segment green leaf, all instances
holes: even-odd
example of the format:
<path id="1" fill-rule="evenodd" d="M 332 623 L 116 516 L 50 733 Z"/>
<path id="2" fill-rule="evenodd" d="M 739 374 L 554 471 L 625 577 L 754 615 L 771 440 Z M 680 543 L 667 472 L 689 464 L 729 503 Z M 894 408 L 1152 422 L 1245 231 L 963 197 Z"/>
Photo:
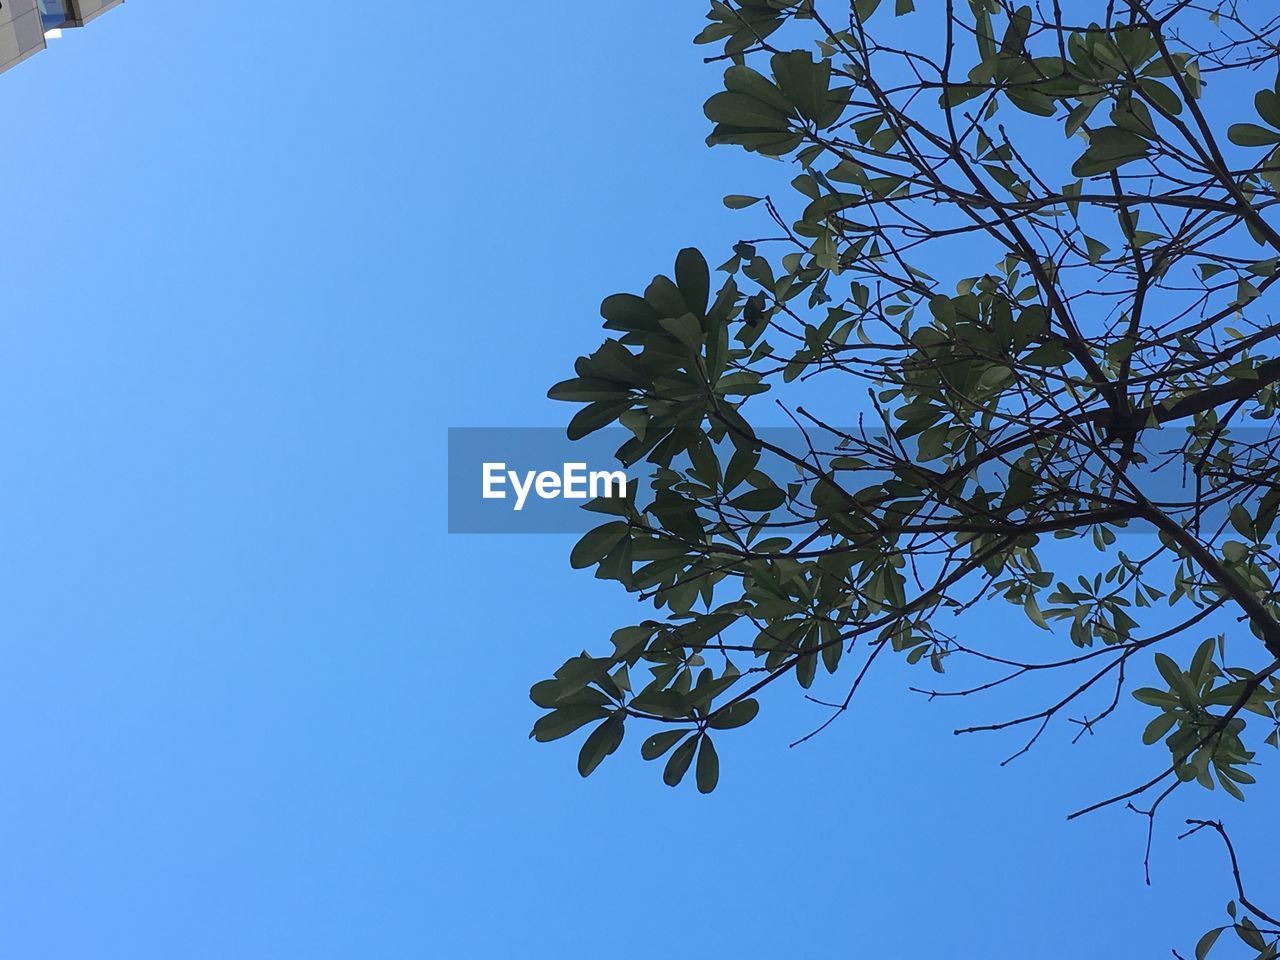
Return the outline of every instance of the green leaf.
<path id="1" fill-rule="evenodd" d="M 1169 685 L 1171 689 L 1177 689 L 1184 681 L 1183 672 L 1171 658 L 1165 654 L 1157 652 L 1154 658 L 1157 668 L 1161 675 Z"/>
<path id="2" fill-rule="evenodd" d="M 1192 659 L 1189 672 L 1192 678 L 1192 682 L 1198 685 L 1208 677 L 1208 672 L 1215 643 L 1215 639 L 1211 638 L 1202 642 L 1197 649 Z"/>
<path id="3" fill-rule="evenodd" d="M 759 704 L 757 700 L 748 698 L 734 703 L 726 709 L 718 710 L 711 718 L 708 725 L 715 729 L 731 729 L 740 727 L 752 721 L 759 712 Z"/>
<path id="4" fill-rule="evenodd" d="M 681 782 L 693 759 L 698 742 L 698 734 L 694 733 L 689 736 L 672 754 L 664 768 L 663 779 L 668 786 L 675 787 Z"/>
<path id="5" fill-rule="evenodd" d="M 677 339 L 687 348 L 695 354 L 700 352 L 702 337 L 702 329 L 696 317 L 689 312 L 678 317 L 664 318 L 659 322 L 663 329 Z"/>
<path id="6" fill-rule="evenodd" d="M 624 721 L 620 715 L 616 714 L 607 719 L 594 730 L 583 743 L 578 759 L 578 771 L 583 778 L 587 777 L 596 769 L 605 757 L 613 753 L 622 742 L 624 734 Z"/>
<path id="7" fill-rule="evenodd" d="M 1274 90 L 1262 90 L 1255 95 L 1255 106 L 1260 117 L 1273 128 L 1280 128 L 1280 96 Z"/>
<path id="8" fill-rule="evenodd" d="M 659 314 L 646 300 L 638 296 L 623 293 L 610 296 L 603 301 L 600 308 L 601 315 L 605 320 L 604 328 L 628 332 L 633 331 L 658 331 Z"/>
<path id="9" fill-rule="evenodd" d="M 1238 563 L 1244 560 L 1248 556 L 1249 552 L 1248 548 L 1244 543 L 1234 540 L 1227 540 L 1222 545 L 1222 553 L 1227 560 L 1233 563 Z"/>
<path id="10" fill-rule="evenodd" d="M 1145 729 L 1142 738 L 1144 744 L 1151 745 L 1162 739 L 1169 731 L 1177 720 L 1175 713 L 1167 712 L 1159 715 L 1152 720 Z"/>
<path id="11" fill-rule="evenodd" d="M 530 688 L 530 700 L 538 706 L 548 710 L 553 709 L 557 706 L 557 699 L 560 695 L 561 689 L 559 681 L 553 679 L 537 682 Z"/>
<path id="12" fill-rule="evenodd" d="M 669 730 L 660 732 L 651 736 L 644 741 L 641 748 L 641 755 L 644 760 L 650 761 L 661 757 L 685 735 L 687 731 L 683 730 Z"/>
<path id="13" fill-rule="evenodd" d="M 630 389 L 627 385 L 610 380 L 598 378 L 573 378 L 559 383 L 548 390 L 548 397 L 554 400 L 572 402 L 588 402 L 604 400 L 617 401 L 627 396 Z"/>
<path id="14" fill-rule="evenodd" d="M 1097 96 L 1084 97 L 1069 113 L 1064 126 L 1064 133 L 1067 138 L 1074 136 L 1088 119 L 1101 101 Z"/>
<path id="15" fill-rule="evenodd" d="M 1228 128 L 1228 139 L 1234 144 L 1247 147 L 1268 146 L 1280 144 L 1280 133 L 1252 123 L 1237 123 Z"/>
<path id="16" fill-rule="evenodd" d="M 767 488 L 748 491 L 730 502 L 735 509 L 751 512 L 762 512 L 774 510 L 785 502 L 785 493 L 777 488 Z"/>
<path id="17" fill-rule="evenodd" d="M 1231 525 L 1240 536 L 1248 536 L 1249 539 L 1253 540 L 1253 518 L 1242 503 L 1236 503 L 1228 515 Z"/>
<path id="18" fill-rule="evenodd" d="M 1178 701 L 1176 697 L 1166 691 L 1158 690 L 1154 688 L 1146 687 L 1132 691 L 1132 696 L 1141 702 L 1149 705 L 1163 708 L 1176 706 Z"/>
<path id="19" fill-rule="evenodd" d="M 790 101 L 777 87 L 761 74 L 750 68 L 743 65 L 735 65 L 726 70 L 724 77 L 724 83 L 727 91 L 747 96 L 773 109 L 781 115 L 788 117 L 794 112 L 794 106 Z"/>
<path id="20" fill-rule="evenodd" d="M 1099 128 L 1090 134 L 1090 142 L 1085 154 L 1072 166 L 1072 173 L 1079 177 L 1092 176 L 1112 171 L 1127 163 L 1145 157 L 1150 149 L 1147 141 L 1133 132 L 1115 126 Z"/>
<path id="21" fill-rule="evenodd" d="M 635 709 L 672 719 L 680 718 L 686 715 L 688 710 L 686 699 L 678 690 L 644 690 L 632 700 L 631 706 Z"/>
<path id="22" fill-rule="evenodd" d="M 1039 607 L 1034 593 L 1028 592 L 1023 605 L 1025 615 L 1037 626 L 1043 629 L 1047 630 L 1051 629 Z"/>
<path id="23" fill-rule="evenodd" d="M 1194 952 L 1195 960 L 1205 960 L 1205 959 L 1223 931 L 1226 927 L 1220 927 L 1209 931 L 1203 935 L 1197 943 Z"/>
<path id="24" fill-rule="evenodd" d="M 606 557 L 621 540 L 627 536 L 630 527 L 626 522 L 616 521 L 605 524 L 590 531 L 580 539 L 571 552 L 570 562 L 573 569 L 582 569 L 593 566 Z"/>
<path id="25" fill-rule="evenodd" d="M 1032 13 L 1030 6 L 1024 5 L 1010 14 L 1005 34 L 1001 42 L 1001 54 L 1016 56 L 1022 49 L 1030 29 Z"/>
<path id="26" fill-rule="evenodd" d="M 608 716 L 609 711 L 602 706 L 586 705 L 574 705 L 557 709 L 538 719 L 529 735 L 539 742 L 550 742 L 567 736 L 588 723 Z"/>
<path id="27" fill-rule="evenodd" d="M 706 317 L 710 288 L 710 273 L 708 265 L 702 253 L 695 248 L 685 248 L 680 251 L 675 261 L 675 280 L 687 307 L 698 317 Z"/>
<path id="28" fill-rule="evenodd" d="M 719 771 L 719 760 L 710 736 L 703 735 L 698 753 L 696 768 L 696 782 L 698 790 L 704 794 L 712 793 L 718 783 Z"/>
<path id="29" fill-rule="evenodd" d="M 1263 951 L 1266 947 L 1265 941 L 1254 923 L 1245 917 L 1234 928 L 1237 935 L 1245 944 L 1256 950 Z"/>
<path id="30" fill-rule="evenodd" d="M 766 130 L 786 130 L 788 124 L 787 117 L 781 112 L 761 101 L 747 95 L 730 91 L 724 91 L 709 98 L 704 105 L 704 113 L 707 118 L 715 122 L 742 128 Z"/>
<path id="31" fill-rule="evenodd" d="M 578 440 L 616 421 L 621 414 L 633 407 L 630 399 L 620 401 L 601 401 L 592 403 L 576 414 L 571 420 L 567 430 L 569 440 Z"/>
<path id="32" fill-rule="evenodd" d="M 726 207 L 730 209 L 741 209 L 749 207 L 761 201 L 764 198 L 744 195 L 728 195 L 723 198 L 723 202 Z"/>
<path id="33" fill-rule="evenodd" d="M 1203 82 L 1198 64 L 1193 61 L 1187 63 L 1184 69 L 1184 75 L 1188 90 L 1193 98 L 1200 99 L 1203 92 Z"/>
<path id="34" fill-rule="evenodd" d="M 854 0 L 854 10 L 859 20 L 865 22 L 873 15 L 880 4 L 881 0 Z"/>
<path id="35" fill-rule="evenodd" d="M 1183 104 L 1177 94 L 1166 85 L 1153 78 L 1139 78 L 1139 83 L 1143 94 L 1165 113 L 1176 116 L 1182 112 Z"/>
<path id="36" fill-rule="evenodd" d="M 818 661 L 818 656 L 811 651 L 801 656 L 795 665 L 795 673 L 797 681 L 803 689 L 809 689 L 815 680 Z"/>
<path id="37" fill-rule="evenodd" d="M 770 62 L 779 90 L 799 111 L 802 116 L 815 122 L 824 121 L 829 113 L 829 96 L 830 64 L 826 61 L 815 61 L 809 51 L 797 51 L 775 54 Z"/>

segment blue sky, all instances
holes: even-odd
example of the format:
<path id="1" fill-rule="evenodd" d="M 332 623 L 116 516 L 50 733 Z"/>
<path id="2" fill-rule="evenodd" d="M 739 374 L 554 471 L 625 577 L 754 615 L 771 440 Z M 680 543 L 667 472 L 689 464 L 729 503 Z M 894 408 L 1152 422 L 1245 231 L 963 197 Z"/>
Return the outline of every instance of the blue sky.
<path id="1" fill-rule="evenodd" d="M 1248 808 L 1192 793 L 1162 824 L 1149 889 L 1142 885 L 1143 821 L 1119 810 L 1067 825 L 1067 811 L 1145 777 L 1165 759 L 1138 744 L 1143 715 L 1124 711 L 1104 734 L 1069 749 L 1063 727 L 1015 766 L 996 765 L 1018 742 L 951 737 L 957 722 L 1000 717 L 1001 701 L 947 708 L 906 695 L 907 668 L 886 671 L 849 719 L 799 750 L 785 745 L 814 720 L 802 703 L 781 704 L 741 736 L 723 738 L 721 787 L 711 798 L 665 787 L 631 742 L 587 782 L 575 773 L 576 739 L 545 747 L 529 742 L 528 685 L 637 614 L 630 599 L 567 565 L 570 536 L 447 536 L 444 499 L 446 427 L 563 424 L 567 411 L 543 396 L 599 338 L 596 308 L 603 295 L 640 286 L 689 243 L 719 253 L 743 222 L 719 204 L 722 193 L 754 193 L 779 171 L 729 150 L 708 151 L 699 105 L 718 77 L 689 42 L 703 15 L 700 4 L 400 4 L 392 16 L 330 2 L 280 21 L 251 6 L 132 1 L 0 78 L 11 134 L 8 163 L 31 170 L 30 188 L 6 199 L 5 315 L 0 327 L 0 856 L 0 956 L 17 960 L 374 958 L 936 956 L 999 958 L 1162 955 L 1218 922 L 1230 879 L 1211 840 L 1172 841 L 1181 816 L 1226 813 L 1242 845 L 1268 841 L 1277 792 L 1264 777 Z M 1012 622 L 1004 609 L 977 612 L 973 629 L 1002 632 Z"/>

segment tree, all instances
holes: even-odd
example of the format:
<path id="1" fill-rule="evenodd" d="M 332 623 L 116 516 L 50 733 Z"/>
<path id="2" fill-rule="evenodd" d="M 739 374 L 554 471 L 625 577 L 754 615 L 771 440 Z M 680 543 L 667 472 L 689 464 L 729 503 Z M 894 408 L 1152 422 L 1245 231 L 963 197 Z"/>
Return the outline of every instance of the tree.
<path id="1" fill-rule="evenodd" d="M 1130 695 L 1153 711 L 1142 740 L 1168 750 L 1158 774 L 1088 808 L 1128 803 L 1152 819 L 1170 793 L 1192 782 L 1243 799 L 1262 742 L 1277 746 L 1280 657 L 1278 393 L 1280 327 L 1268 314 L 1280 250 L 1274 215 L 1280 188 L 1280 17 L 1260 3 L 1123 0 L 1019 5 L 993 0 L 882 4 L 877 0 L 714 0 L 699 43 L 718 45 L 725 86 L 705 103 L 712 144 L 730 144 L 798 166 L 789 189 L 762 198 L 728 195 L 726 205 L 758 212 L 773 236 L 737 243 L 714 295 L 709 266 L 697 249 L 680 251 L 673 274 L 601 305 L 609 338 L 549 395 L 582 405 L 568 428 L 573 439 L 615 423 L 631 432 L 617 459 L 646 473 L 648 491 L 589 505 L 609 519 L 578 542 L 571 559 L 652 602 L 656 615 L 613 633 L 612 650 L 573 657 L 530 692 L 543 714 L 532 736 L 553 741 L 590 724 L 578 764 L 585 777 L 640 723 L 653 730 L 639 749 L 674 787 L 692 766 L 698 790 L 712 791 L 719 777 L 715 738 L 753 721 L 762 699 L 792 682 L 807 690 L 820 670 L 849 678 L 822 727 L 845 712 L 877 660 L 898 654 L 942 672 L 966 661 L 995 672 L 972 686 L 930 695 L 970 695 L 1033 675 L 1062 675 L 1063 696 L 984 730 L 1026 729 L 1022 753 L 1079 702 L 1100 697 L 1091 730 Z M 1238 887 L 1227 926 L 1257 957 L 1275 957 L 1279 923 L 1248 899 L 1226 831 L 1205 821 L 1226 840 Z M 985 646 L 948 629 L 972 603 L 1003 600 L 1025 613 L 1025 629 Z M 1064 645 L 1054 661 L 1026 658 L 1018 641 L 1047 630 Z M 777 442 L 750 420 L 783 409 L 801 443 Z M 1132 689 L 1125 668 L 1153 658 L 1160 684 Z M 858 401 L 864 411 L 852 427 L 839 419 Z M 1214 947 L 1220 928 L 1195 947 L 1198 959 Z"/>

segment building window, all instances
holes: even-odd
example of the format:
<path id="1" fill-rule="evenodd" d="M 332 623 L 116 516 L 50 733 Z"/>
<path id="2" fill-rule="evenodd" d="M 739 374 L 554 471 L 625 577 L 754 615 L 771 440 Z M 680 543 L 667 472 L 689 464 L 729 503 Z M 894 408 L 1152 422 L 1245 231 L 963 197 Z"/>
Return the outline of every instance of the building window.
<path id="1" fill-rule="evenodd" d="M 43 29 L 49 31 L 63 26 L 70 17 L 68 0 L 39 0 L 39 8 Z"/>

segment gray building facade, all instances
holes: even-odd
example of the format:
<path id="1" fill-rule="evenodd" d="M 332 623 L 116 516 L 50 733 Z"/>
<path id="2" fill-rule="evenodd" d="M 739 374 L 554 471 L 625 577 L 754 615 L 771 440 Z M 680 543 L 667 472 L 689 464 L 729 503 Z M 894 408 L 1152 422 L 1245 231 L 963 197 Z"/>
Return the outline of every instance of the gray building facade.
<path id="1" fill-rule="evenodd" d="M 81 27 L 107 10 L 120 4 L 124 0 L 0 0 L 0 72 L 8 69 L 30 56 L 46 48 L 46 35 L 64 28 Z"/>

